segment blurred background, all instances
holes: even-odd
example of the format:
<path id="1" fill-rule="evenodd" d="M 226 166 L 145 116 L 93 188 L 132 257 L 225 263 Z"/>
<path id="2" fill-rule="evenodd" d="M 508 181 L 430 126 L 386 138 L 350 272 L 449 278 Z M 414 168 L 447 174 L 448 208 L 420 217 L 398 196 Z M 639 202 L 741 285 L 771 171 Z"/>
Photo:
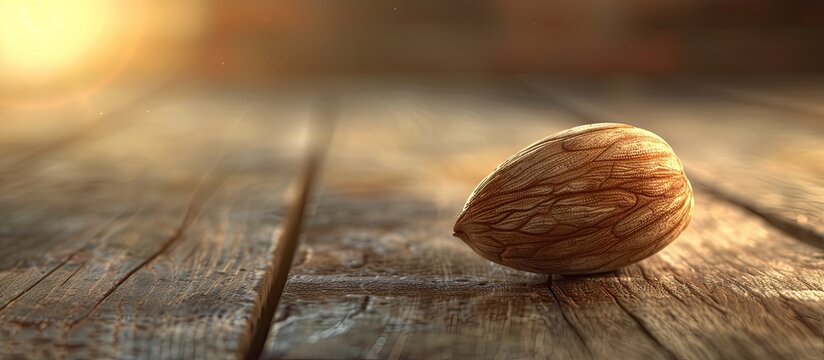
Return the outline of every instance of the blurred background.
<path id="1" fill-rule="evenodd" d="M 129 94 L 174 79 L 221 84 L 277 85 L 287 81 L 322 76 L 353 76 L 379 74 L 508 74 L 535 73 L 589 75 L 639 74 L 661 76 L 684 74 L 758 75 L 793 72 L 819 72 L 824 69 L 824 1 L 749 0 L 565 0 L 543 1 L 467 0 L 379 0 L 177 1 L 155 0 L 0 0 L 0 107 L 20 109 L 50 108 L 87 102 L 117 93 L 115 87 L 126 84 Z"/>

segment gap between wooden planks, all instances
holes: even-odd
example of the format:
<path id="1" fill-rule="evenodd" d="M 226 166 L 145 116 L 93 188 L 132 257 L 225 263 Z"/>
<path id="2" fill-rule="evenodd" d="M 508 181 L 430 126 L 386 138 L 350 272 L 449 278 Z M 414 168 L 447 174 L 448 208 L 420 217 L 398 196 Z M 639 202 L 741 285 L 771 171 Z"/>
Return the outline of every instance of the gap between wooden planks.
<path id="1" fill-rule="evenodd" d="M 822 298 L 821 279 L 821 259 L 808 246 L 789 239 L 740 210 L 699 191 L 699 206 L 702 211 L 682 239 L 656 257 L 616 273 L 586 278 L 553 277 L 547 285 L 545 276 L 514 272 L 483 261 L 456 240 L 445 236 L 465 193 L 499 161 L 538 136 L 577 124 L 578 118 L 543 107 L 543 101 L 519 103 L 508 94 L 473 90 L 451 93 L 434 88 L 401 86 L 397 88 L 354 91 L 345 104 L 317 211 L 310 222 L 305 245 L 284 294 L 264 356 L 278 358 L 394 358 L 471 357 L 475 358 L 652 356 L 670 358 L 814 357 L 821 352 Z"/>
<path id="2" fill-rule="evenodd" d="M 311 189 L 316 180 L 317 174 L 326 154 L 333 132 L 337 109 L 337 96 L 328 94 L 320 99 L 321 103 L 317 105 L 318 113 L 314 125 L 309 132 L 309 149 L 303 171 L 298 179 L 295 194 L 290 211 L 284 221 L 283 231 L 273 255 L 273 275 L 265 286 L 260 296 L 262 305 L 256 326 L 252 331 L 250 345 L 245 349 L 241 348 L 239 353 L 243 359 L 258 359 L 262 353 L 276 309 L 286 283 L 302 229 L 306 206 L 309 199 Z"/>

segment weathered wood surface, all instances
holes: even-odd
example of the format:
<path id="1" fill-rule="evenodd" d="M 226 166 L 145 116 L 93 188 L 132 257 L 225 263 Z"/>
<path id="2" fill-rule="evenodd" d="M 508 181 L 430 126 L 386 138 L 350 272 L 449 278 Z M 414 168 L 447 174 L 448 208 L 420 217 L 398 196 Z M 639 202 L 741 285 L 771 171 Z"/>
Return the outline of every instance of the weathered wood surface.
<path id="1" fill-rule="evenodd" d="M 819 359 L 824 351 L 824 255 L 816 242 L 822 231 L 822 123 L 814 112 L 793 110 L 669 81 L 659 88 L 646 82 L 560 83 L 530 79 L 528 87 L 517 83 L 420 81 L 350 82 L 331 87 L 342 95 L 333 142 L 321 167 L 323 132 L 308 125 L 328 116 L 308 92 L 253 93 L 165 90 L 96 119 L 44 118 L 28 126 L 13 115 L 1 112 L 0 138 L 0 358 L 236 358 L 256 356 L 269 320 L 273 317 L 262 358 L 780 358 Z M 451 234 L 451 227 L 470 190 L 504 158 L 545 135 L 590 121 L 624 121 L 656 131 L 671 143 L 699 184 L 695 216 L 688 230 L 667 249 L 647 260 L 617 272 L 587 277 L 550 277 L 509 270 L 484 260 Z M 796 86 L 783 93 L 775 88 L 726 83 L 778 99 L 790 95 L 801 103 L 814 105 L 816 86 Z M 294 258 L 291 277 L 281 295 L 292 247 L 300 234 L 301 244 Z M 313 187 L 311 179 L 320 165 L 323 180 Z M 302 209 L 307 208 L 306 229 L 300 233 Z"/>
<path id="2" fill-rule="evenodd" d="M 576 114 L 582 121 L 597 122 L 612 121 L 629 123 L 656 132 L 669 142 L 684 162 L 688 174 L 698 186 L 750 209 L 782 229 L 817 246 L 824 248 L 824 136 L 824 118 L 804 111 L 794 112 L 764 104 L 749 102 L 721 93 L 694 88 L 691 84 L 630 80 L 603 83 L 551 81 L 530 82 L 531 86 Z"/>
<path id="3" fill-rule="evenodd" d="M 247 351 L 264 301 L 262 289 L 272 279 L 272 255 L 288 205 L 286 191 L 295 180 L 305 151 L 301 138 L 307 124 L 307 104 L 284 98 L 280 100 L 234 94 L 228 100 L 217 93 L 162 93 L 119 116 L 118 124 L 127 128 L 66 142 L 59 137 L 31 147 L 51 149 L 17 162 L 0 180 L 0 289 L 0 358 L 190 358 L 194 357 L 235 358 Z M 67 136 L 96 135 L 97 129 L 78 129 Z M 111 126 L 103 121 L 90 126 Z"/>
<path id="4" fill-rule="evenodd" d="M 693 223 L 679 239 L 656 256 L 617 272 L 587 277 L 549 277 L 510 270 L 483 260 L 449 232 L 471 187 L 507 156 L 548 133 L 578 124 L 580 118 L 519 91 L 439 92 L 425 86 L 353 91 L 343 99 L 342 113 L 318 199 L 276 315 L 264 356 L 271 358 L 682 358 L 819 358 L 823 351 L 822 334 L 824 307 L 822 251 L 790 237 L 740 207 L 699 190 Z"/>

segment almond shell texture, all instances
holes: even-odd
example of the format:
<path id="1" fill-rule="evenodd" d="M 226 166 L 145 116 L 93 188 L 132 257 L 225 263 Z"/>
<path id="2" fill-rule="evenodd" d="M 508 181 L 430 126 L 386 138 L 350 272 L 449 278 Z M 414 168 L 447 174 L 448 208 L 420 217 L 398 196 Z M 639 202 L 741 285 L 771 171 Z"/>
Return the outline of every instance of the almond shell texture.
<path id="1" fill-rule="evenodd" d="M 456 222 L 453 232 L 477 253 L 488 260 L 516 269 L 539 273 L 564 274 L 584 274 L 611 271 L 647 258 L 671 243 L 689 224 L 694 205 L 692 189 L 680 161 L 666 142 L 654 133 L 625 124 L 605 123 L 580 126 L 552 135 L 525 148 L 504 162 L 481 182 L 471 194 Z"/>

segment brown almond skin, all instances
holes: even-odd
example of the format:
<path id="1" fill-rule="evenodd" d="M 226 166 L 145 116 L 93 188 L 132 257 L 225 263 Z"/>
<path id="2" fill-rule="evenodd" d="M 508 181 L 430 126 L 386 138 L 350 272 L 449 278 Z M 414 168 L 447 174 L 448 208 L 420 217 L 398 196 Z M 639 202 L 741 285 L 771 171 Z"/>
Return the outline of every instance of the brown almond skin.
<path id="1" fill-rule="evenodd" d="M 694 207 L 692 189 L 680 161 L 666 142 L 652 132 L 624 124 L 605 123 L 580 126 L 552 135 L 522 150 L 507 160 L 481 182 L 471 194 L 454 227 L 455 234 L 485 259 L 516 269 L 538 273 L 563 274 L 588 274 L 610 271 L 632 264 L 650 256 L 667 246 L 688 226 Z"/>

